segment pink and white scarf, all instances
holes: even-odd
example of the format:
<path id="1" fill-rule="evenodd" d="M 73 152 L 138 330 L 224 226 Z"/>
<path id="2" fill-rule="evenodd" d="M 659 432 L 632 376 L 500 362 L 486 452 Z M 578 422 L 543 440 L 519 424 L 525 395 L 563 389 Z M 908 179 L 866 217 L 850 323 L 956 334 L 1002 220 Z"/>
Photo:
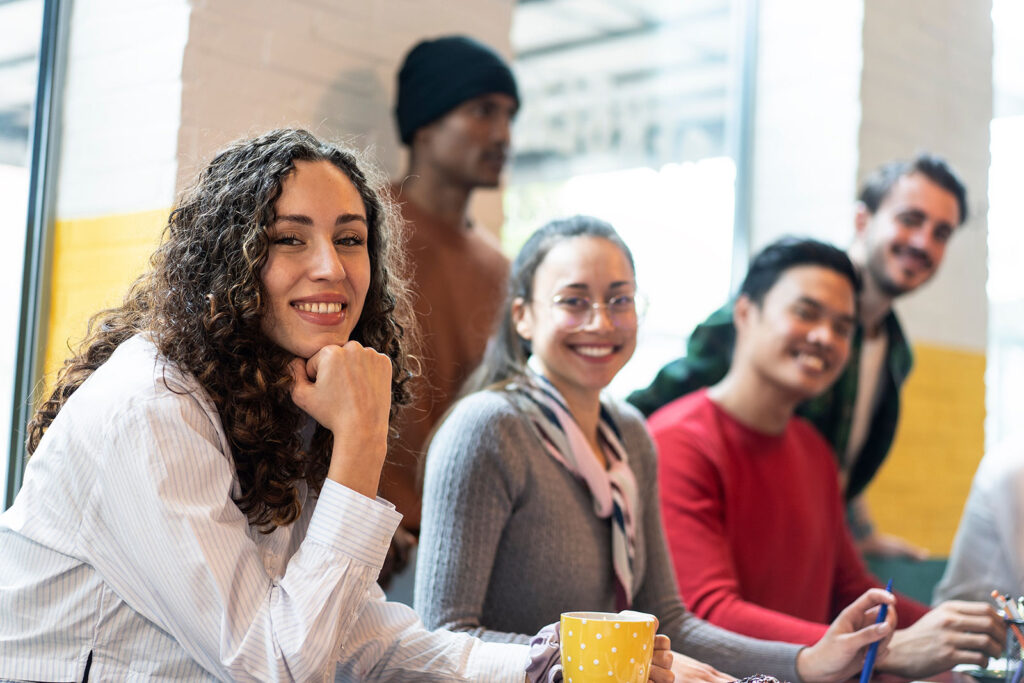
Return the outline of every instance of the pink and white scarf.
<path id="1" fill-rule="evenodd" d="M 605 469 L 558 391 L 550 381 L 530 368 L 527 373 L 529 381 L 510 384 L 506 388 L 528 399 L 529 417 L 540 433 L 550 455 L 578 479 L 586 484 L 592 496 L 594 513 L 600 518 L 611 520 L 613 570 L 616 581 L 616 606 L 618 610 L 628 609 L 632 605 L 633 573 L 636 539 L 634 510 L 638 509 L 637 485 L 621 440 L 621 435 L 611 416 L 611 412 L 602 402 L 598 430 L 601 444 L 609 466 Z"/>

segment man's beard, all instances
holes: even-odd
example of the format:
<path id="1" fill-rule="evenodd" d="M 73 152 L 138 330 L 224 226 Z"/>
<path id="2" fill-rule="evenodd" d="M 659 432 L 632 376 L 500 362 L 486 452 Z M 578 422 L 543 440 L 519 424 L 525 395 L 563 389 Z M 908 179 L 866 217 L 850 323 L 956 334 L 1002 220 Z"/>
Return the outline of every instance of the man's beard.
<path id="1" fill-rule="evenodd" d="M 886 254 L 883 249 L 875 249 L 869 257 L 866 270 L 868 275 L 881 293 L 890 298 L 896 298 L 913 291 L 931 277 L 932 273 L 918 284 L 910 286 L 900 284 L 892 279 L 886 271 Z M 930 268 L 930 259 L 924 255 L 926 267 Z"/>

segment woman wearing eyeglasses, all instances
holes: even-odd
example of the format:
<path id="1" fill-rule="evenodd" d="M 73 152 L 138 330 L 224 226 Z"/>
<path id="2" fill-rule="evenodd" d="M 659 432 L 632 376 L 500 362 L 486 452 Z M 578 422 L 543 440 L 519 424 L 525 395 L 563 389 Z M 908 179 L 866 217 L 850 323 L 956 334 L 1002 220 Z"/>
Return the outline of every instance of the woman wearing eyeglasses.
<path id="1" fill-rule="evenodd" d="M 678 680 L 722 681 L 735 676 L 764 672 L 789 680 L 837 681 L 856 673 L 867 645 L 891 634 L 892 621 L 875 628 L 873 607 L 893 599 L 882 590 L 868 591 L 840 616 L 820 642 L 808 648 L 746 638 L 709 625 L 687 612 L 678 595 L 657 509 L 655 451 L 639 412 L 601 393 L 634 352 L 638 325 L 636 282 L 632 255 L 612 226 L 594 218 L 580 216 L 548 223 L 529 238 L 512 266 L 508 296 L 482 364 L 469 383 L 470 394 L 453 408 L 432 439 L 427 456 L 422 524 L 414 603 L 427 626 L 463 630 L 488 641 L 523 642 L 566 610 L 633 610 L 655 614 L 677 653 L 673 668 Z"/>

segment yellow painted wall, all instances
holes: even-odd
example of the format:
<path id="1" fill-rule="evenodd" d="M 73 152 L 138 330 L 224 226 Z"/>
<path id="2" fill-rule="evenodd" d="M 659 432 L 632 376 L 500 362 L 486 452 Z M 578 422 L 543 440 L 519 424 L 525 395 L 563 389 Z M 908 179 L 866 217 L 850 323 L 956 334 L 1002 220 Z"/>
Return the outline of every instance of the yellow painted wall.
<path id="1" fill-rule="evenodd" d="M 922 344 L 914 347 L 915 367 L 902 392 L 901 417 L 893 449 L 879 475 L 867 491 L 868 503 L 880 530 L 904 537 L 927 548 L 936 556 L 948 556 L 973 476 L 984 449 L 985 391 L 985 355 L 980 353 Z"/>
<path id="2" fill-rule="evenodd" d="M 150 254 L 154 251 L 169 213 L 169 208 L 151 211 L 86 219 L 58 220 L 55 225 L 49 314 L 44 355 L 44 381 L 47 386 L 51 385 L 55 374 L 69 355 L 69 343 L 73 349 L 84 338 L 88 319 L 98 311 L 118 304 L 132 281 L 146 268 Z"/>

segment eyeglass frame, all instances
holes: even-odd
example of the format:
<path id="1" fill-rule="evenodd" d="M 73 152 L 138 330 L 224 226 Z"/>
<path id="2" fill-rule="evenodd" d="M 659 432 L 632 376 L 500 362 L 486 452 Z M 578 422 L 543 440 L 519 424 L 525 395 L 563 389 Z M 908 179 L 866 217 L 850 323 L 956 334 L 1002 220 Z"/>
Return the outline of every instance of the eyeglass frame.
<path id="1" fill-rule="evenodd" d="M 604 300 L 592 301 L 588 296 L 570 294 L 566 295 L 558 294 L 550 298 L 550 305 L 563 315 L 571 316 L 576 314 L 566 310 L 565 306 L 560 306 L 566 299 L 580 299 L 587 302 L 587 312 L 580 311 L 578 314 L 586 317 L 574 325 L 558 325 L 563 329 L 570 331 L 578 330 L 592 323 L 599 309 L 603 308 L 612 326 L 618 329 L 626 329 L 637 328 L 646 310 L 647 301 L 641 292 L 635 292 L 631 294 L 619 294 L 613 295 Z M 631 309 L 617 312 L 612 309 L 613 300 L 626 296 L 632 300 Z M 621 325 L 616 319 L 632 314 L 632 320 Z"/>

